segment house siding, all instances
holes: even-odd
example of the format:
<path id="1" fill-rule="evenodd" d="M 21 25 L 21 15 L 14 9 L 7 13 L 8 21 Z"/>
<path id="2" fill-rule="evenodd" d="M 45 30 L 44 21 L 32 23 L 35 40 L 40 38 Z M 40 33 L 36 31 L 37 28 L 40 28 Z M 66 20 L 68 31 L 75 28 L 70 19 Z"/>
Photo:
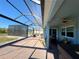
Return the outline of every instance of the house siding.
<path id="1" fill-rule="evenodd" d="M 79 19 L 78 21 L 79 17 L 78 18 L 76 17 L 77 18 L 72 18 L 72 20 L 71 20 L 67 23 L 61 25 L 61 24 L 57 27 L 58 31 L 57 30 L 58 34 L 57 37 L 58 35 L 58 40 L 60 40 L 60 41 L 64 39 L 65 38 L 67 38 L 70 42 L 71 40 L 71 43 L 75 44 L 79 44 Z M 72 37 L 62 36 L 61 31 L 62 33 L 62 28 L 70 27 L 73 26 L 74 28 L 74 37 Z"/>

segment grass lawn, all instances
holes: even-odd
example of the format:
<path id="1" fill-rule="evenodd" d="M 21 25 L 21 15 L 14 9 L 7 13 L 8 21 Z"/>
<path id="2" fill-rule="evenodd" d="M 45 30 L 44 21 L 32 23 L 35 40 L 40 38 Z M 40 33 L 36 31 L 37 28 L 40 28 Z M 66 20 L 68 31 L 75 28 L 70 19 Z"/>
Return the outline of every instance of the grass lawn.
<path id="1" fill-rule="evenodd" d="M 9 41 L 16 40 L 18 38 L 16 37 L 12 37 L 0 36 L 0 43 L 4 43 Z"/>

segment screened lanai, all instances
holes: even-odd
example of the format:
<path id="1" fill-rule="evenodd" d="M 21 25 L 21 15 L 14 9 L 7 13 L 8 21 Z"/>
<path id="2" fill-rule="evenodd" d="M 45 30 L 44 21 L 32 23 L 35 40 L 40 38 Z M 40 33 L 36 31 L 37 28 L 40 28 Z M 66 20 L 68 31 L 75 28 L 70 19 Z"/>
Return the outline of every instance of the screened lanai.
<path id="1" fill-rule="evenodd" d="M 0 15 L 1 16 L 0 18 L 2 17 L 3 19 L 4 17 L 3 18 L 1 15 L 3 15 L 17 21 L 22 23 L 26 25 L 34 25 L 32 26 L 36 25 L 39 25 L 40 27 L 42 23 L 41 20 L 41 11 L 40 4 L 39 4 L 32 0 L 2 0 L 4 1 L 0 0 Z"/>
<path id="2" fill-rule="evenodd" d="M 26 31 L 29 32 L 24 34 L 28 34 L 28 36 L 33 35 L 35 31 L 40 31 L 42 28 L 41 11 L 40 1 L 38 0 L 0 0 L 0 36 L 4 35 L 6 34 L 2 32 L 6 32 L 8 35 L 9 32 L 13 32 L 16 37 L 15 33 L 18 34 L 16 33 L 21 34 L 23 34 L 21 35 L 22 37 L 24 33 Z M 23 29 L 20 28 L 25 28 L 25 29 L 26 30 L 24 32 L 20 30 L 23 30 L 25 30 Z M 13 30 L 14 27 L 16 29 Z M 9 30 L 11 29 L 12 27 L 12 30 Z M 10 29 L 8 29 L 9 27 Z M 19 26 L 20 25 L 22 26 Z M 20 32 L 22 33 L 19 33 Z"/>

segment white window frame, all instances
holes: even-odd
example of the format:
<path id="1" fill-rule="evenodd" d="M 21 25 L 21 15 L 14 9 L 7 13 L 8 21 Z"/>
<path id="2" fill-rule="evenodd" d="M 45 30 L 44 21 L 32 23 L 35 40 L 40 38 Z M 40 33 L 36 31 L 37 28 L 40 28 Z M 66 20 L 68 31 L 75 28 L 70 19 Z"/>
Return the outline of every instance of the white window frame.
<path id="1" fill-rule="evenodd" d="M 75 37 L 74 33 L 75 35 L 75 29 L 74 25 L 69 25 L 71 26 L 62 27 L 62 30 L 64 27 L 65 31 L 65 36 L 61 34 L 63 37 L 72 38 L 74 38 Z M 73 32 L 73 37 L 71 37 L 67 36 L 67 28 L 69 28 L 70 27 L 74 27 Z"/>

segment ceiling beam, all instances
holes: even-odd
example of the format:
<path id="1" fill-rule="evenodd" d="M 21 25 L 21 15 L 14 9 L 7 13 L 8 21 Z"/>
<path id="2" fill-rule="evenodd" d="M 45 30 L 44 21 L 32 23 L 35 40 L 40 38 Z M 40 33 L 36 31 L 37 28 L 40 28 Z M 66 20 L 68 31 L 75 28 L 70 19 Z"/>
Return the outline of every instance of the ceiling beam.
<path id="1" fill-rule="evenodd" d="M 14 6 L 14 10 L 15 9 L 27 19 L 33 23 L 34 25 L 33 20 L 32 22 L 29 18 L 25 17 L 27 16 L 25 15 L 18 9 L 8 0 L 6 0 L 13 8 Z"/>
<path id="2" fill-rule="evenodd" d="M 42 27 L 37 20 L 35 16 L 34 16 L 32 11 L 28 4 L 27 4 L 25 0 L 24 1 L 25 5 L 27 6 L 30 12 L 33 16 L 33 17 L 37 23 L 38 25 Z"/>
<path id="3" fill-rule="evenodd" d="M 25 24 L 15 20 L 7 16 L 0 14 L 0 17 L 10 20 L 23 25 L 25 26 L 29 26 Z"/>

